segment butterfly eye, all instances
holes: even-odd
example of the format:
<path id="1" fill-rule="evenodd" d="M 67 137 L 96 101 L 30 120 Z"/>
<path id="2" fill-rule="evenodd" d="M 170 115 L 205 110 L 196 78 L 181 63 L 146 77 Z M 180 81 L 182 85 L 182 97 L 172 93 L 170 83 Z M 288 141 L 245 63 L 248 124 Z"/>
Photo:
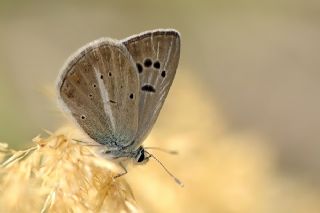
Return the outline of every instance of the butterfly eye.
<path id="1" fill-rule="evenodd" d="M 101 74 L 100 79 L 103 79 L 104 76 L 102 75 Z"/>
<path id="2" fill-rule="evenodd" d="M 144 152 L 140 152 L 140 155 L 138 159 L 137 160 L 138 163 L 140 163 L 144 161 L 145 157 Z"/>
<path id="3" fill-rule="evenodd" d="M 83 120 L 87 118 L 86 117 L 85 115 L 81 115 L 81 119 Z"/>
<path id="4" fill-rule="evenodd" d="M 129 96 L 130 99 L 133 99 L 134 98 L 134 94 L 132 92 Z"/>
<path id="5" fill-rule="evenodd" d="M 108 76 L 111 77 L 112 75 L 112 73 L 110 72 L 108 72 Z"/>

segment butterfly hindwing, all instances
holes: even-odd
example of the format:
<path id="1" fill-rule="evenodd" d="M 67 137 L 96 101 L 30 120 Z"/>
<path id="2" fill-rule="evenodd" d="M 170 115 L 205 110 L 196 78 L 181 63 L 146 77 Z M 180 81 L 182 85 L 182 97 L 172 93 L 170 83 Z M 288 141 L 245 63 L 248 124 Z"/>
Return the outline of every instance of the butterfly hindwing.
<path id="1" fill-rule="evenodd" d="M 95 141 L 108 147 L 125 147 L 133 141 L 137 132 L 138 124 L 139 92 L 140 86 L 137 72 L 131 56 L 121 42 L 110 40 L 112 39 L 99 39 L 89 44 L 84 47 L 68 60 L 62 71 L 58 84 L 58 90 L 59 98 L 64 110 L 68 111 L 79 126 Z"/>
<path id="2" fill-rule="evenodd" d="M 174 30 L 158 30 L 154 31 L 150 31 L 124 39 L 123 43 L 131 54 L 136 66 L 140 83 L 139 94 L 140 92 L 139 111 L 139 119 L 138 130 L 136 138 L 137 143 L 141 143 L 150 131 L 156 120 L 164 102 L 174 78 L 178 64 L 180 55 L 180 36 L 178 32 Z"/>

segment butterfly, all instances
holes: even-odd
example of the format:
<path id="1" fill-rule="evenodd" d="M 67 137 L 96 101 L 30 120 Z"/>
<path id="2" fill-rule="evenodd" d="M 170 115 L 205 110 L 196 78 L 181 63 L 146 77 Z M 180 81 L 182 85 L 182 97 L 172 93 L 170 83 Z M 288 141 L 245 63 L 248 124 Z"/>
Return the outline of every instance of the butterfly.
<path id="1" fill-rule="evenodd" d="M 180 34 L 176 30 L 168 29 L 159 29 L 134 35 L 122 40 L 116 40 L 108 38 L 101 38 L 87 44 L 70 57 L 62 69 L 57 82 L 58 99 L 62 108 L 88 136 L 96 142 L 106 147 L 105 154 L 112 159 L 131 159 L 137 163 L 145 163 L 151 155 L 145 150 L 141 144 L 147 136 L 157 119 L 168 93 L 177 69 L 180 55 Z"/>

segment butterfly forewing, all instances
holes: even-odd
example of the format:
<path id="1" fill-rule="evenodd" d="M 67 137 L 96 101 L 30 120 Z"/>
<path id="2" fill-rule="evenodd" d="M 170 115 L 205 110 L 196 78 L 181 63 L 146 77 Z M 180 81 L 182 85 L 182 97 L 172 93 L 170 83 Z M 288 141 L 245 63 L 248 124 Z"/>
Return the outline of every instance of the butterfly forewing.
<path id="1" fill-rule="evenodd" d="M 140 95 L 139 108 L 139 124 L 136 139 L 137 143 L 141 143 L 151 129 L 155 122 L 161 109 L 173 81 L 179 61 L 180 51 L 180 37 L 178 32 L 173 30 L 157 30 L 143 33 L 123 40 L 123 43 L 131 54 L 136 66 L 140 82 L 140 86 L 139 91 Z"/>
<path id="2" fill-rule="evenodd" d="M 133 141 L 137 132 L 138 124 L 139 90 L 140 86 L 137 72 L 131 56 L 123 45 L 119 42 L 108 39 L 101 39 L 87 45 L 78 52 L 75 56 L 71 57 L 62 71 L 61 77 L 58 83 L 58 93 L 65 110 L 69 112 L 83 130 L 93 139 L 100 144 L 104 144 L 108 147 L 125 147 Z"/>

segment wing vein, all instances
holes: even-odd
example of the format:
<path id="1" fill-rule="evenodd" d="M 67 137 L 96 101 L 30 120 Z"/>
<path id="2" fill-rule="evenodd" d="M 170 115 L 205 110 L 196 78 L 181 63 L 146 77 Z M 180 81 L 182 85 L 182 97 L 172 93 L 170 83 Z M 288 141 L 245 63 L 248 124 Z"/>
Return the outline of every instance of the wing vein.
<path id="1" fill-rule="evenodd" d="M 100 75 L 101 73 L 96 69 L 98 68 L 94 67 L 95 75 L 96 79 L 98 83 L 98 88 L 99 86 L 100 93 L 103 103 L 104 111 L 107 116 L 108 114 L 108 117 L 110 120 L 113 131 L 115 131 L 115 122 L 111 107 L 110 108 L 109 99 L 109 94 L 103 82 L 103 81 L 100 80 Z"/>
<path id="2" fill-rule="evenodd" d="M 171 56 L 172 49 L 173 39 L 171 39 L 170 45 L 166 59 L 164 67 L 166 69 L 167 68 L 167 64 L 169 60 L 169 59 Z"/>
<path id="3" fill-rule="evenodd" d="M 157 53 L 156 56 L 158 60 L 159 58 L 159 48 L 160 42 L 158 40 L 157 45 Z"/>
<path id="4" fill-rule="evenodd" d="M 152 34 L 150 39 L 151 41 L 151 43 L 153 55 L 154 57 L 156 54 L 153 40 L 154 35 Z"/>

